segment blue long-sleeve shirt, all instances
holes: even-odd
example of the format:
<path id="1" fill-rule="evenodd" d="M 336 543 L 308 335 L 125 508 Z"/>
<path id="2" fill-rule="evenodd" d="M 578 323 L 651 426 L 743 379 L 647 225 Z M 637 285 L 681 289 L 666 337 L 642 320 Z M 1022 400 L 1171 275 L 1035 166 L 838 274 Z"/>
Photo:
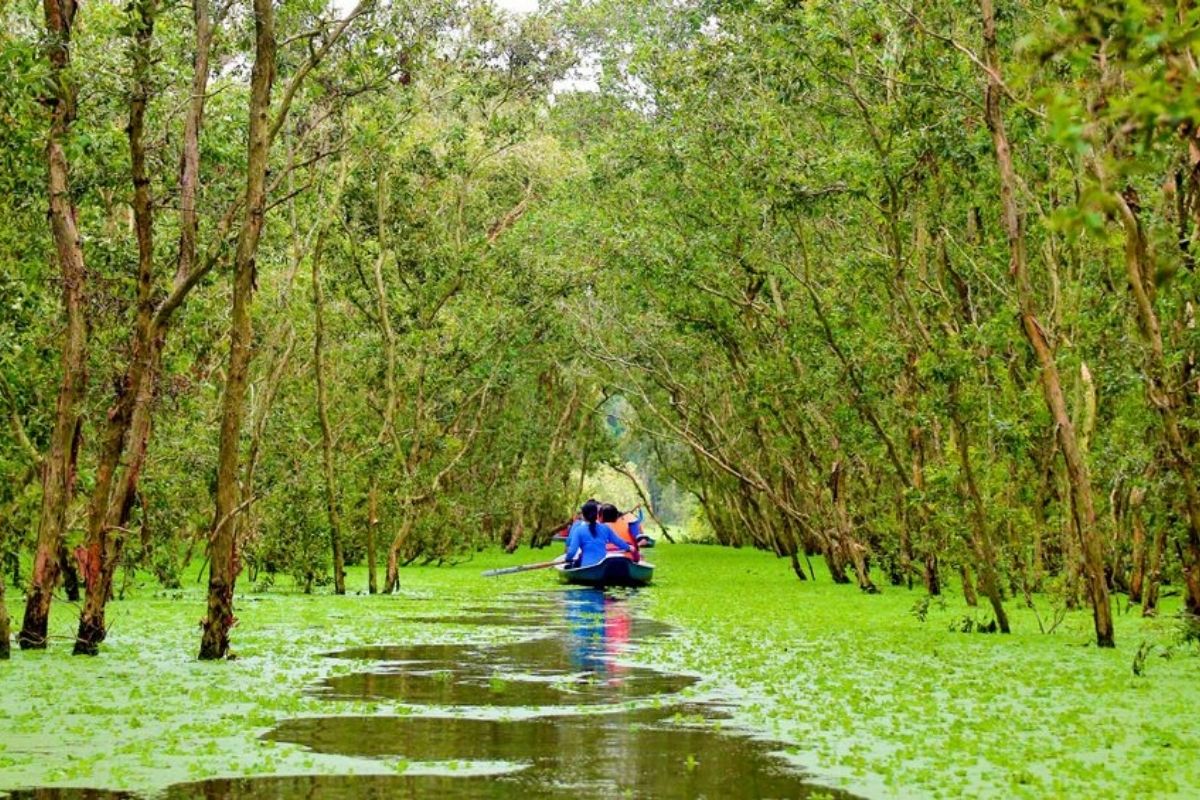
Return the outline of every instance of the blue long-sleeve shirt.
<path id="1" fill-rule="evenodd" d="M 590 565 L 598 563 L 604 559 L 607 551 L 606 545 L 610 543 L 616 545 L 618 549 L 627 551 L 632 548 L 625 542 L 605 523 L 596 522 L 596 535 L 592 536 L 587 521 L 579 520 L 573 524 L 568 535 L 566 550 L 567 561 L 571 562 L 578 558 L 581 565 Z"/>
<path id="2" fill-rule="evenodd" d="M 635 542 L 638 538 L 643 535 L 642 524 L 644 518 L 642 510 L 639 507 L 636 520 L 630 521 L 629 526 L 630 533 Z"/>

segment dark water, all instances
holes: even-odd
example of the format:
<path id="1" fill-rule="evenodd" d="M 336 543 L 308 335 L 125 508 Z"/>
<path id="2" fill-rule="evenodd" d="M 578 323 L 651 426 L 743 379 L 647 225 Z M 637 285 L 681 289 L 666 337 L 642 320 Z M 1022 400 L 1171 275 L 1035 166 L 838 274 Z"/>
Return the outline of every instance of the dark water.
<path id="1" fill-rule="evenodd" d="M 694 676 L 666 674 L 643 668 L 625 666 L 616 662 L 636 641 L 667 632 L 664 625 L 635 619 L 625 606 L 598 592 L 570 592 L 556 623 L 546 622 L 531 639 L 503 645 L 469 644 L 441 644 L 355 648 L 331 654 L 335 658 L 372 661 L 371 669 L 327 679 L 313 691 L 330 699 L 371 700 L 396 700 L 419 705 L 508 707 L 613 704 L 639 698 L 674 694 L 697 682 Z"/>
<path id="2" fill-rule="evenodd" d="M 442 643 L 354 648 L 326 655 L 360 666 L 354 673 L 329 678 L 310 691 L 330 700 L 330 715 L 286 720 L 264 737 L 270 740 L 297 744 L 313 751 L 404 765 L 402 774 L 383 776 L 310 776 L 212 780 L 169 787 L 164 796 L 171 799 L 424 798 L 792 798 L 847 795 L 813 787 L 777 753 L 783 746 L 720 728 L 727 714 L 720 704 L 679 695 L 698 680 L 694 676 L 665 674 L 626 663 L 641 641 L 670 632 L 663 625 L 637 617 L 636 600 L 589 589 L 550 593 L 531 601 L 524 597 L 506 612 L 505 606 L 470 609 L 452 616 L 425 618 L 430 625 L 477 625 L 512 628 L 529 636 L 511 644 Z M 354 716 L 337 713 L 338 700 L 396 700 L 411 708 L 403 715 Z M 115 798 L 129 795 L 60 790 L 17 792 L 13 798 Z"/>

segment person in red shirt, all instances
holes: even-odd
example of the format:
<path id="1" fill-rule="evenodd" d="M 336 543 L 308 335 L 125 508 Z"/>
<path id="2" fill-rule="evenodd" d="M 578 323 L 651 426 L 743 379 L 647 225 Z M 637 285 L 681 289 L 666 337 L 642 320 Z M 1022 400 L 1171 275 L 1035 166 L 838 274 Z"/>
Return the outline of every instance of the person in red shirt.
<path id="1" fill-rule="evenodd" d="M 609 526 L 623 542 L 629 545 L 629 557 L 636 562 L 641 559 L 639 546 L 637 540 L 641 520 L 640 516 L 635 516 L 632 512 L 622 515 L 615 505 L 605 503 L 600 506 L 599 514 L 600 520 Z M 619 549 L 611 545 L 608 550 L 614 550 Z"/>

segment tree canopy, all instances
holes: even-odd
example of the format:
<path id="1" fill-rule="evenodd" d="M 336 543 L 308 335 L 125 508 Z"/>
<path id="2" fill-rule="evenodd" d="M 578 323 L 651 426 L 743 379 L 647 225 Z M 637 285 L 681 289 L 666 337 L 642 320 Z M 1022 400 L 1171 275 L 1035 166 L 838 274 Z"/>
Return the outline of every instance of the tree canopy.
<path id="1" fill-rule="evenodd" d="M 336 3 L 220 0 L 99 2 L 10 0 L 0 8 L 0 302 L 0 388 L 7 424 L 0 436 L 0 544 L 13 585 L 29 586 L 20 643 L 44 647 L 52 595 L 61 581 L 85 591 L 77 651 L 94 653 L 105 635 L 104 607 L 126 571 L 147 568 L 169 586 L 191 558 L 212 562 L 204 656 L 226 654 L 235 581 L 269 582 L 281 573 L 344 593 L 344 563 L 371 563 L 372 589 L 394 590 L 404 563 L 454 560 L 486 545 L 541 544 L 582 498 L 583 477 L 610 463 L 693 498 L 692 536 L 775 551 L 805 580 L 805 556 L 822 557 L 834 579 L 870 592 L 919 581 L 936 596 L 953 576 L 971 601 L 980 593 L 1004 632 L 1007 605 L 1047 591 L 1065 605 L 1092 607 L 1098 644 L 1113 644 L 1111 593 L 1125 593 L 1152 615 L 1163 583 L 1181 583 L 1191 614 L 1200 613 L 1200 431 L 1195 230 L 1200 218 L 1199 12 L 1186 2 L 993 2 L 617 0 L 545 2 L 537 13 L 510 15 L 486 0 Z"/>

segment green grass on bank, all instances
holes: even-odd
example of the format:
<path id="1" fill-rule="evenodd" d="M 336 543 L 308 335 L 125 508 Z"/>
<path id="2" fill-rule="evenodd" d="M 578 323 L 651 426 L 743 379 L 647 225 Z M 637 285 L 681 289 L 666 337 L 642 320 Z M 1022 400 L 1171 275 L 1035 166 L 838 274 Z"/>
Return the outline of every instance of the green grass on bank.
<path id="1" fill-rule="evenodd" d="M 923 593 L 888 587 L 876 597 L 828 581 L 798 582 L 785 562 L 763 553 L 694 545 L 659 546 L 656 585 L 644 595 L 648 612 L 679 627 L 678 635 L 646 646 L 641 655 L 665 667 L 703 675 L 703 688 L 727 694 L 740 702 L 742 723 L 791 743 L 794 757 L 821 780 L 879 797 L 1192 797 L 1200 793 L 1200 657 L 1180 641 L 1169 601 L 1160 620 L 1145 621 L 1134 610 L 1118 615 L 1118 649 L 1106 652 L 1089 645 L 1090 614 L 1073 612 L 1052 635 L 1040 634 L 1033 614 L 1011 602 L 1012 636 L 954 633 L 964 616 L 986 617 L 952 596 L 931 605 L 923 622 L 912 611 Z M 274 591 L 239 596 L 232 663 L 195 662 L 203 605 L 202 585 L 189 578 L 181 591 L 163 592 L 149 581 L 111 608 L 112 633 L 99 659 L 70 656 L 76 609 L 59 603 L 53 617 L 54 646 L 42 653 L 17 652 L 0 669 L 0 789 L 50 784 L 153 790 L 174 782 L 218 775 L 388 771 L 389 763 L 311 754 L 291 745 L 260 742 L 258 737 L 284 717 L 328 712 L 330 707 L 302 690 L 331 672 L 354 667 L 314 655 L 351 644 L 418 641 L 430 637 L 505 636 L 504 631 L 422 626 L 410 618 L 497 599 L 503 592 L 553 587 L 553 576 L 540 571 L 483 580 L 482 569 L 542 560 L 553 552 L 524 550 L 512 556 L 489 552 L 452 568 L 409 568 L 402 571 L 402 594 L 391 597 L 304 595 L 288 592 L 285 580 Z M 338 703 L 339 713 L 394 713 L 402 708 L 386 703 Z M 1140 677 L 1131 668 L 1141 644 L 1153 647 Z M 351 589 L 366 585 L 362 570 L 351 570 Z"/>

